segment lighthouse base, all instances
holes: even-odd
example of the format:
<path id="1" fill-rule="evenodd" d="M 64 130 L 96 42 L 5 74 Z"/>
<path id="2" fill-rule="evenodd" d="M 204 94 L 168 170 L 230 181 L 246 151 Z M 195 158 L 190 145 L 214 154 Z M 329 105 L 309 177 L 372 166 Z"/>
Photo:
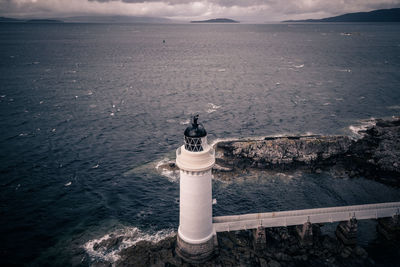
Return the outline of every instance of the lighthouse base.
<path id="1" fill-rule="evenodd" d="M 186 242 L 182 239 L 180 237 L 178 233 L 177 237 L 177 241 L 176 250 L 177 255 L 187 262 L 196 264 L 198 263 L 202 263 L 208 260 L 214 256 L 214 240 L 217 236 L 214 236 L 209 240 L 203 243 L 199 244 L 191 244 Z"/>

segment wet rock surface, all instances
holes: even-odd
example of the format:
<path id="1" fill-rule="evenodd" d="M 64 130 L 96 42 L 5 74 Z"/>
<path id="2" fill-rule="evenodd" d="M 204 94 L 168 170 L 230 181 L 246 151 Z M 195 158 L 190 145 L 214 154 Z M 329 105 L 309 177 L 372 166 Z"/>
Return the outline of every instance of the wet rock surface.
<path id="1" fill-rule="evenodd" d="M 351 162 L 347 161 L 347 168 L 356 175 L 361 175 L 378 180 L 382 182 L 398 186 L 400 186 L 400 117 L 392 120 L 377 120 L 376 125 L 366 130 L 364 137 L 353 144 L 350 148 Z"/>
<path id="2" fill-rule="evenodd" d="M 249 169 L 257 169 L 283 171 L 290 171 L 298 169 L 308 170 L 317 173 L 327 169 L 341 176 L 363 176 L 396 186 L 400 186 L 400 118 L 389 120 L 377 120 L 376 125 L 363 132 L 363 137 L 357 141 L 345 136 L 320 136 L 316 135 L 308 136 L 267 137 L 262 140 L 250 140 L 224 141 L 216 144 L 217 166 L 213 173 L 222 179 L 230 179 L 223 172 L 242 172 Z"/>
<path id="3" fill-rule="evenodd" d="M 335 238 L 327 235 L 323 235 L 316 229 L 313 238 L 312 244 L 305 245 L 300 242 L 296 232 L 295 227 L 266 228 L 267 247 L 261 250 L 254 248 L 252 230 L 218 233 L 218 248 L 214 257 L 210 260 L 202 264 L 196 265 L 191 264 L 184 261 L 175 254 L 176 236 L 169 237 L 156 244 L 151 242 L 143 241 L 120 252 L 120 259 L 112 266 L 229 266 L 379 266 L 380 264 L 371 259 L 367 251 L 363 248 L 359 246 L 344 246 Z M 101 266 L 107 266 L 105 262 L 101 262 Z M 393 251 L 394 254 L 399 251 Z"/>
<path id="4" fill-rule="evenodd" d="M 213 174 L 218 178 L 224 180 L 233 180 L 235 175 L 253 170 L 264 170 L 281 172 L 299 170 L 297 169 L 319 173 L 326 169 L 338 177 L 349 177 L 362 176 L 395 186 L 400 186 L 400 117 L 389 120 L 377 119 L 375 125 L 360 133 L 364 136 L 359 140 L 354 140 L 347 136 L 323 136 L 319 135 L 301 136 L 270 137 L 254 140 L 221 141 L 215 145 L 216 155 L 216 163 L 213 169 Z M 158 167 L 170 171 L 178 171 L 176 164 L 172 162 L 168 162 Z"/>

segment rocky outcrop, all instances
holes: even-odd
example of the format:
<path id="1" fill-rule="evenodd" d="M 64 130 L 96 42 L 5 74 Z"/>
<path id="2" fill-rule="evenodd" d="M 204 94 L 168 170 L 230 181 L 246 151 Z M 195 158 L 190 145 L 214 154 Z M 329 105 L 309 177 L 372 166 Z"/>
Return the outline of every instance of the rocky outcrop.
<path id="1" fill-rule="evenodd" d="M 380 181 L 391 185 L 400 186 L 400 118 L 395 118 L 391 120 L 377 120 L 375 125 L 361 133 L 364 136 L 356 141 L 347 136 L 323 136 L 319 135 L 301 136 L 267 137 L 262 139 L 250 140 L 221 141 L 215 144 L 216 154 L 216 164 L 213 169 L 214 175 L 220 179 L 227 180 L 233 180 L 236 174 L 250 170 L 285 171 L 291 171 L 299 169 L 315 172 L 319 172 L 323 170 L 330 170 L 340 176 L 352 177 L 357 176 L 362 176 Z M 177 166 L 172 161 L 158 167 L 163 170 L 178 171 Z"/>
<path id="2" fill-rule="evenodd" d="M 267 137 L 262 140 L 250 140 L 224 141 L 216 144 L 217 166 L 215 173 L 230 171 L 240 171 L 251 168 L 256 169 L 286 171 L 284 170 L 304 169 L 312 171 L 319 171 L 323 169 L 335 169 L 335 171 L 351 177 L 356 176 L 362 176 L 393 185 L 400 186 L 400 117 L 390 120 L 377 120 L 376 125 L 363 132 L 363 137 L 358 140 L 353 140 L 346 136 L 300 136 L 278 137 Z"/>
<path id="3" fill-rule="evenodd" d="M 364 137 L 353 144 L 350 148 L 351 162 L 347 161 L 347 167 L 357 175 L 361 175 L 394 185 L 400 186 L 400 117 L 392 120 L 377 120 L 376 125 L 366 130 Z"/>
<path id="4" fill-rule="evenodd" d="M 218 165 L 233 168 L 253 168 L 274 169 L 287 170 L 301 167 L 314 168 L 321 165 L 329 165 L 336 162 L 336 159 L 344 156 L 348 151 L 352 143 L 351 139 L 345 136 L 292 136 L 288 137 L 267 137 L 262 140 L 234 141 L 220 142 L 216 147 L 218 157 L 217 161 Z"/>
<path id="5" fill-rule="evenodd" d="M 219 246 L 214 257 L 210 260 L 198 266 L 313 266 L 360 266 L 373 265 L 373 260 L 370 259 L 365 249 L 359 246 L 345 246 L 336 239 L 327 235 L 323 235 L 318 231 L 314 231 L 314 235 L 312 244 L 305 245 L 300 242 L 296 232 L 295 227 L 266 228 L 267 245 L 265 249 L 256 251 L 253 247 L 253 240 L 252 230 L 218 233 L 218 242 Z M 158 243 L 153 243 L 146 241 L 139 242 L 134 246 L 125 249 L 120 252 L 120 259 L 114 264 L 117 266 L 197 266 L 187 263 L 178 257 L 175 252 L 176 240 L 176 236 L 171 236 Z"/>

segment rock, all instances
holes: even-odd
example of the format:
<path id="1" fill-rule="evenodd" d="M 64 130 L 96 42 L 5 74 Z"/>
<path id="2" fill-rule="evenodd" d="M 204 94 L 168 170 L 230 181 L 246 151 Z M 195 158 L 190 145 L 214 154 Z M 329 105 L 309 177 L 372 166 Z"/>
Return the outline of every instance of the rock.
<path id="1" fill-rule="evenodd" d="M 288 255 L 282 252 L 279 252 L 275 254 L 275 258 L 279 261 L 291 261 L 292 259 L 293 258 Z"/>
<path id="2" fill-rule="evenodd" d="M 346 177 L 365 176 L 382 182 L 400 186 L 400 117 L 390 120 L 378 120 L 376 125 L 364 132 L 364 137 L 355 141 L 346 136 L 321 136 L 315 135 L 303 136 L 267 137 L 262 140 L 243 140 L 218 142 L 215 146 L 217 157 L 217 165 L 214 169 L 215 173 L 248 171 L 249 168 L 256 169 L 282 171 L 295 170 L 299 168 L 306 169 L 319 173 L 326 169 L 330 169 L 331 173 L 337 177 Z M 233 179 L 231 177 L 223 176 L 227 179 Z"/>
<path id="3" fill-rule="evenodd" d="M 357 246 L 354 250 L 355 254 L 358 256 L 359 256 L 364 259 L 368 257 L 368 252 L 367 254 L 366 250 L 359 246 Z"/>
<path id="4" fill-rule="evenodd" d="M 259 261 L 260 267 L 268 267 L 267 261 L 265 259 L 261 258 L 259 258 Z"/>
<path id="5" fill-rule="evenodd" d="M 282 265 L 280 263 L 274 260 L 272 260 L 268 262 L 268 266 L 271 267 L 279 267 Z"/>
<path id="6" fill-rule="evenodd" d="M 347 258 L 351 255 L 345 251 L 342 251 L 340 255 L 342 258 Z"/>
<path id="7" fill-rule="evenodd" d="M 224 158 L 229 158 L 238 165 L 245 165 L 259 167 L 277 168 L 286 169 L 295 166 L 309 165 L 320 161 L 324 161 L 337 156 L 346 152 L 351 144 L 350 138 L 343 136 L 301 136 L 297 137 L 287 137 L 267 138 L 263 140 L 241 141 L 231 141 L 221 142 L 217 144 L 217 151 L 223 151 Z"/>
<path id="8" fill-rule="evenodd" d="M 98 261 L 91 263 L 91 265 L 89 266 L 94 267 L 111 267 L 112 265 L 111 263 L 107 262 L 99 261 Z"/>
<path id="9" fill-rule="evenodd" d="M 95 250 L 99 250 L 97 249 L 103 248 L 106 250 L 110 250 L 113 248 L 117 247 L 122 241 L 124 237 L 122 236 L 115 237 L 115 236 L 113 237 L 109 237 L 111 238 L 106 239 L 99 243 L 95 243 L 93 246 L 94 251 Z"/>
<path id="10" fill-rule="evenodd" d="M 351 255 L 352 251 L 352 250 L 349 246 L 345 246 L 340 255 L 342 258 L 347 258 Z"/>

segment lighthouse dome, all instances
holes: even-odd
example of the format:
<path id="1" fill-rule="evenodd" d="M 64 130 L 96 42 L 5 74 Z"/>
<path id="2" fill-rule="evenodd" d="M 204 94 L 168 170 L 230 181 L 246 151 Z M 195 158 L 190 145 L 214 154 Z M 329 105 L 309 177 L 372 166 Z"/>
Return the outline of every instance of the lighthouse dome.
<path id="1" fill-rule="evenodd" d="M 195 116 L 191 125 L 187 127 L 184 133 L 185 137 L 198 138 L 204 137 L 208 134 L 207 133 L 204 127 L 201 123 L 197 123 L 198 116 Z"/>
<path id="2" fill-rule="evenodd" d="M 203 151 L 205 145 L 207 145 L 206 137 L 207 133 L 203 125 L 202 124 L 197 122 L 198 120 L 198 115 L 197 115 L 193 117 L 193 121 L 191 125 L 187 127 L 184 133 L 185 139 L 185 148 L 190 151 L 195 152 Z"/>

